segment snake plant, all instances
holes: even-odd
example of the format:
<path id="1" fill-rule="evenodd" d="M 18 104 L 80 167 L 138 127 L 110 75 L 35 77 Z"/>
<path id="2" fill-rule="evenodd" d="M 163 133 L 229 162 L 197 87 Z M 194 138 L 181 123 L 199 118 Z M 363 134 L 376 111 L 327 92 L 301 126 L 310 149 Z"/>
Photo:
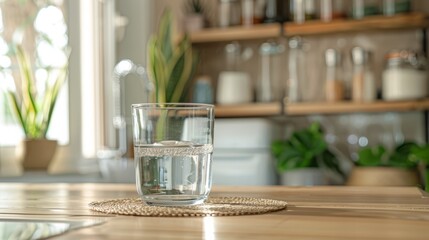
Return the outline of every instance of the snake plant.
<path id="1" fill-rule="evenodd" d="M 49 74 L 53 74 L 53 81 L 47 81 L 46 86 L 44 91 L 37 91 L 36 86 L 36 81 L 30 59 L 27 53 L 26 53 L 21 45 L 16 45 L 15 48 L 16 57 L 19 67 L 20 85 L 16 84 L 15 89 L 6 91 L 12 111 L 14 112 L 25 134 L 26 138 L 31 139 L 35 139 L 46 138 L 46 134 L 49 128 L 53 112 L 59 92 L 66 78 L 67 72 L 67 66 L 64 66 L 57 71 L 52 69 L 46 69 Z"/>
<path id="2" fill-rule="evenodd" d="M 159 26 L 159 32 L 151 37 L 147 44 L 148 55 L 147 66 L 149 78 L 155 87 L 155 93 L 152 99 L 157 103 L 182 102 L 186 100 L 187 92 L 197 64 L 198 58 L 187 35 L 184 35 L 177 43 L 173 37 L 173 17 L 170 9 L 166 9 L 161 18 Z"/>

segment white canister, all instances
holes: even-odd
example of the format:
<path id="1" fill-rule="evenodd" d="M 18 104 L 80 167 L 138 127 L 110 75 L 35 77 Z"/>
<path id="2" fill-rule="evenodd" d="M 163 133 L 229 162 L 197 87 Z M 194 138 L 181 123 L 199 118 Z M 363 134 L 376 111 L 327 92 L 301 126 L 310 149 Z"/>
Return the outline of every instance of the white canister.
<path id="1" fill-rule="evenodd" d="M 386 55 L 386 65 L 382 75 L 382 93 L 383 99 L 388 101 L 420 99 L 427 97 L 428 87 L 427 81 L 428 81 L 426 66 L 426 61 L 422 55 L 414 51 L 403 50 L 401 51 L 393 51 Z"/>
<path id="2" fill-rule="evenodd" d="M 216 100 L 218 104 L 233 104 L 248 103 L 253 100 L 252 87 L 250 76 L 247 72 L 231 71 L 225 71 L 220 73 L 217 86 Z"/>

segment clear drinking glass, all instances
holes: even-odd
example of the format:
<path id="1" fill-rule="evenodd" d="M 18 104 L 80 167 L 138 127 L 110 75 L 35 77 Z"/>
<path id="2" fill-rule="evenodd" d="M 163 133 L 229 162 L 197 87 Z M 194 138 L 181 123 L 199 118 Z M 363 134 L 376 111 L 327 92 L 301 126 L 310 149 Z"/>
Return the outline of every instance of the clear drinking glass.
<path id="1" fill-rule="evenodd" d="M 174 103 L 145 103 L 145 104 L 132 104 L 134 152 L 136 175 L 136 184 L 138 193 L 147 204 L 154 205 L 193 205 L 203 203 L 208 196 L 211 188 L 211 166 L 213 147 L 214 106 L 206 104 Z"/>

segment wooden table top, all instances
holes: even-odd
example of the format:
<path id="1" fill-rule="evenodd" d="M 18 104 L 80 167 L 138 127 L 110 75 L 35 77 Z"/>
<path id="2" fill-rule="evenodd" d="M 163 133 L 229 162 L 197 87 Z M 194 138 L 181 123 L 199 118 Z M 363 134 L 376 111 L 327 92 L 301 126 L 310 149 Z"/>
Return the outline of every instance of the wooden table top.
<path id="1" fill-rule="evenodd" d="M 97 220 L 105 222 L 95 226 L 70 231 L 56 238 L 63 239 L 366 239 L 429 239 L 429 195 L 417 188 L 405 187 L 345 187 L 341 186 L 307 187 L 286 187 L 282 186 L 262 187 L 213 187 L 211 196 L 238 196 L 268 198 L 288 201 L 287 210 L 260 215 L 220 217 L 193 217 L 187 218 L 119 216 L 102 214 L 89 210 L 88 204 L 93 201 L 137 196 L 134 185 L 124 184 L 40 184 L 0 183 L 0 220 L 15 220 L 22 219 L 45 220 Z"/>

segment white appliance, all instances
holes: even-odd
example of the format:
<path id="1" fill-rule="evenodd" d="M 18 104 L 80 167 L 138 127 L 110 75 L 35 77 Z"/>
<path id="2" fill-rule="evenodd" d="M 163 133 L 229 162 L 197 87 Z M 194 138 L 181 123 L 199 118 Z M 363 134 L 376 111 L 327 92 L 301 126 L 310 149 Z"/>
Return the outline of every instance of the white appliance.
<path id="1" fill-rule="evenodd" d="M 214 130 L 214 148 L 212 168 L 213 181 L 213 185 L 274 185 L 278 183 L 278 178 L 276 173 L 274 160 L 271 155 L 270 148 L 271 142 L 278 137 L 280 133 L 279 129 L 274 123 L 267 119 L 259 118 L 244 118 L 242 119 L 216 119 Z"/>

